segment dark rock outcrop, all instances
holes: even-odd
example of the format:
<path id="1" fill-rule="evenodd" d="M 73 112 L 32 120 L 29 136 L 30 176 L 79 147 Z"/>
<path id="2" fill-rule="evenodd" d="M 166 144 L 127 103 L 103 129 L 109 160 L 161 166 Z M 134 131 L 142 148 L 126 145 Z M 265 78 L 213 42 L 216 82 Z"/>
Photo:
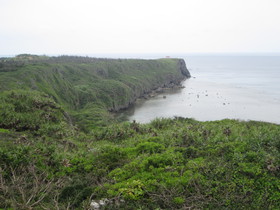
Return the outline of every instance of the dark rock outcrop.
<path id="1" fill-rule="evenodd" d="M 188 78 L 192 77 L 191 76 L 191 75 L 186 66 L 186 64 L 184 60 L 183 59 L 179 59 L 178 61 L 179 69 L 180 69 L 182 74 Z"/>

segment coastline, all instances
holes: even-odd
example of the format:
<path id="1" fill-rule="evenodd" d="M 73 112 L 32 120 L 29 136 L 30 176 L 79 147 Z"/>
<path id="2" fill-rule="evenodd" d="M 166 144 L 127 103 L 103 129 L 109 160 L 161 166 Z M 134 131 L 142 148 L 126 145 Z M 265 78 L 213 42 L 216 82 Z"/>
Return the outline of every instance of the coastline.
<path id="1" fill-rule="evenodd" d="M 141 92 L 134 91 L 134 97 L 132 98 L 124 104 L 116 106 L 114 106 L 108 109 L 109 112 L 118 112 L 129 109 L 130 107 L 135 105 L 136 101 L 139 99 L 147 99 L 152 98 L 161 93 L 165 90 L 170 89 L 179 89 L 183 88 L 182 83 L 184 81 L 187 79 L 191 78 L 191 75 L 188 69 L 184 60 L 185 59 L 180 59 L 176 58 L 177 62 L 177 75 L 166 75 L 163 82 L 159 84 L 152 84 L 150 88 L 146 88 Z"/>
<path id="2" fill-rule="evenodd" d="M 185 59 L 193 77 L 183 82 L 183 84 L 186 88 L 176 91 L 168 91 L 147 100 L 139 100 L 136 105 L 124 114 L 130 121 L 134 120 L 145 123 L 149 122 L 154 119 L 163 117 L 165 118 L 179 116 L 196 119 L 202 121 L 222 120 L 227 118 L 231 119 L 250 120 L 262 121 L 280 124 L 280 112 L 278 107 L 280 106 L 280 97 L 279 93 L 280 89 L 279 81 L 280 77 L 280 61 L 278 57 L 264 57 L 216 56 L 190 56 Z M 166 96 L 165 100 L 162 96 Z"/>
<path id="3" fill-rule="evenodd" d="M 201 81 L 198 79 L 192 78 L 184 81 L 182 84 L 186 88 L 174 90 L 170 89 L 156 95 L 148 100 L 140 100 L 126 111 L 122 113 L 130 121 L 135 121 L 142 123 L 148 123 L 157 118 L 171 118 L 178 116 L 189 118 L 192 118 L 199 121 L 213 121 L 225 119 L 235 119 L 248 121 L 249 120 L 260 121 L 280 124 L 280 114 L 279 109 L 280 101 L 279 101 L 267 96 L 263 93 L 255 92 L 249 89 L 232 87 L 233 86 L 219 84 L 212 82 Z M 166 95 L 166 99 L 162 97 Z"/>

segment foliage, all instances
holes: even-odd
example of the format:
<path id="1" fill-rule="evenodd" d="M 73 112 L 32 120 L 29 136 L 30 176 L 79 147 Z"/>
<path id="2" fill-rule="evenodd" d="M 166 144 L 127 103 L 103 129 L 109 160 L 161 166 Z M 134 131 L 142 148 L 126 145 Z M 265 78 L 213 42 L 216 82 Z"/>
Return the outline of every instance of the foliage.
<path id="1" fill-rule="evenodd" d="M 82 208 L 89 199 L 99 199 L 106 198 L 116 201 L 109 204 L 110 208 L 122 208 L 123 204 L 127 208 L 144 208 L 177 209 L 183 208 L 238 209 L 257 208 L 268 209 L 279 208 L 280 166 L 280 148 L 279 144 L 280 126 L 267 123 L 253 122 L 240 122 L 232 120 L 226 120 L 214 122 L 199 122 L 188 119 L 178 118 L 157 120 L 149 124 L 137 124 L 138 129 L 135 130 L 135 123 L 121 123 L 102 129 L 97 133 L 88 134 L 84 136 L 78 133 L 69 139 L 67 144 L 63 141 L 27 136 L 29 143 L 8 144 L 0 150 L 0 164 L 2 172 L 2 178 L 0 198 L 3 202 L 1 208 L 28 206 L 25 200 L 21 200 L 20 195 L 8 193 L 7 189 L 13 189 L 15 181 L 11 180 L 13 172 L 16 178 L 19 173 L 26 174 L 24 179 L 17 179 L 17 186 L 24 186 L 22 182 L 27 183 L 31 186 L 36 186 L 36 182 L 44 182 L 39 190 L 48 190 L 44 197 L 37 197 L 35 188 L 31 191 L 22 191 L 29 197 L 33 191 L 32 199 L 34 206 L 53 206 L 58 205 L 62 208 L 69 206 L 73 208 Z M 68 147 L 71 140 L 75 146 Z M 54 187 L 53 183 L 60 183 L 58 187 Z M 37 179 L 33 179 L 35 169 Z M 126 203 L 120 203 L 123 198 Z M 39 198 L 43 198 L 38 203 Z"/>
<path id="2" fill-rule="evenodd" d="M 24 54 L 11 58 L 0 58 L 0 91 L 11 90 L 34 90 L 42 92 L 53 98 L 56 103 L 60 104 L 79 125 L 82 125 L 82 129 L 88 131 L 97 126 L 101 126 L 108 125 L 112 118 L 108 111 L 117 111 L 127 107 L 139 97 L 146 93 L 161 86 L 167 85 L 172 82 L 177 83 L 186 77 L 181 73 L 187 67 L 179 65 L 181 59 L 167 59 L 151 60 L 129 59 L 101 59 L 85 57 L 68 56 L 52 57 Z"/>
<path id="3" fill-rule="evenodd" d="M 123 104 L 131 102 L 133 98 L 153 87 L 175 77 L 174 60 L 164 59 L 157 61 L 127 60 L 113 60 L 73 57 L 66 56 L 55 58 L 43 56 L 22 55 L 7 61 L 2 60 L 2 70 L 0 74 L 0 118 L 0 209 L 90 209 L 90 201 L 108 200 L 104 209 L 276 209 L 280 209 L 280 125 L 253 121 L 245 122 L 233 120 L 226 120 L 211 122 L 199 122 L 192 119 L 179 118 L 169 119 L 157 119 L 148 124 L 131 123 L 127 122 L 117 123 L 107 109 L 119 109 Z M 162 67 L 163 74 L 158 73 Z"/>
<path id="4" fill-rule="evenodd" d="M 45 134 L 49 135 L 51 134 L 57 137 L 62 134 L 60 133 L 63 131 L 63 127 L 67 128 L 67 124 L 65 119 L 63 111 L 58 104 L 57 104 L 50 98 L 45 94 L 35 91 L 14 90 L 10 91 L 7 91 L 0 94 L 0 127 L 6 129 L 13 129 L 17 131 L 31 131 L 37 134 Z"/>

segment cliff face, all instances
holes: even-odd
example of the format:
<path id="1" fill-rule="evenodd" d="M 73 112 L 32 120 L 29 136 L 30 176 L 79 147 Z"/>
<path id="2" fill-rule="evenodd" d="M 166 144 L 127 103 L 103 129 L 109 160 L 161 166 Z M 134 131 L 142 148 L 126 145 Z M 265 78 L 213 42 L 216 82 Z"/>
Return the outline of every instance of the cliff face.
<path id="1" fill-rule="evenodd" d="M 184 79 L 190 77 L 190 74 L 183 59 L 164 59 L 152 60 L 130 59 L 102 59 L 83 57 L 61 56 L 63 57 L 36 57 L 36 59 L 25 59 L 25 57 L 18 57 L 10 59 L 0 59 L 0 91 L 21 89 L 42 92 L 53 98 L 56 102 L 62 106 L 76 117 L 77 121 L 83 121 L 88 118 L 85 124 L 97 119 L 102 121 L 107 110 L 112 111 L 116 111 L 126 108 L 138 98 L 160 87 L 167 87 L 173 84 L 178 84 Z"/>
<path id="2" fill-rule="evenodd" d="M 113 106 L 109 107 L 109 110 L 115 112 L 124 109 L 128 108 L 130 105 L 134 103 L 137 98 L 144 97 L 157 90 L 161 88 L 169 88 L 180 85 L 183 80 L 191 77 L 190 73 L 187 68 L 184 59 L 160 59 L 153 61 L 151 60 L 143 62 L 147 64 L 150 62 L 155 62 L 156 65 L 152 66 L 149 68 L 140 68 L 143 74 L 151 74 L 151 76 L 144 79 L 136 78 L 139 80 L 132 84 L 126 82 L 128 81 L 122 80 L 123 84 L 124 83 L 131 89 L 133 93 L 127 100 L 122 103 L 113 103 Z M 138 84 L 136 83 L 140 83 L 143 85 L 140 85 L 135 89 L 134 85 Z M 131 73 L 131 76 L 135 78 Z"/>
<path id="3" fill-rule="evenodd" d="M 186 64 L 184 60 L 183 59 L 179 59 L 178 61 L 179 69 L 180 69 L 182 74 L 185 76 L 187 77 L 185 78 L 190 78 L 191 76 L 191 75 L 186 66 Z"/>

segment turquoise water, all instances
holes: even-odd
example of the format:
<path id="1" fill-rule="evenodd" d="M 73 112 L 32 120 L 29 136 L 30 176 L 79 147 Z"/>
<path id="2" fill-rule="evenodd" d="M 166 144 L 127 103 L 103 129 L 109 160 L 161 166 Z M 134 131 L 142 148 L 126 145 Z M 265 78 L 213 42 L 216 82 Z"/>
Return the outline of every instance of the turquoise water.
<path id="1" fill-rule="evenodd" d="M 207 121 L 225 119 L 256 120 L 276 123 L 280 124 L 280 56 L 189 56 L 184 58 L 193 78 L 183 81 L 184 89 L 176 90 L 171 90 L 148 100 L 139 100 L 134 106 L 122 113 L 129 120 L 135 120 L 139 122 L 145 123 L 157 118 L 179 116 L 193 118 L 202 121 Z"/>

